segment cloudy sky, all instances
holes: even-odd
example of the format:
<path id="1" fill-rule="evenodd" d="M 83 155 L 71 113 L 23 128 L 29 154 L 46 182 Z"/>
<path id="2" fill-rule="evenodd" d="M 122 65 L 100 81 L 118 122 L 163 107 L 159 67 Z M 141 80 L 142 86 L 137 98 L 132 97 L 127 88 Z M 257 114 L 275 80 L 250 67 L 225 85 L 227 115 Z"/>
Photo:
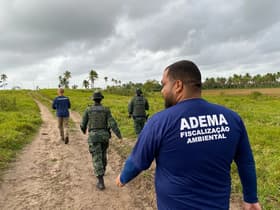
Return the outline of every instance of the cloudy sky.
<path id="1" fill-rule="evenodd" d="M 8 76 L 8 87 L 19 86 L 32 89 L 36 87 L 45 88 L 57 87 L 59 75 L 63 75 L 66 70 L 71 72 L 70 86 L 75 85 L 82 86 L 82 81 L 88 78 L 89 71 L 92 69 L 97 71 L 99 78 L 96 82 L 96 86 L 105 87 L 104 77 L 108 77 L 110 82 L 112 78 L 124 82 L 144 82 L 151 79 L 160 81 L 163 69 L 169 64 L 182 59 L 192 60 L 198 65 L 204 78 L 222 76 L 227 77 L 235 73 L 242 74 L 249 73 L 253 75 L 280 71 L 280 0 L 237 0 L 233 1 L 223 0 L 157 0 L 149 1 L 127 0 L 0 0 L 0 73 Z"/>

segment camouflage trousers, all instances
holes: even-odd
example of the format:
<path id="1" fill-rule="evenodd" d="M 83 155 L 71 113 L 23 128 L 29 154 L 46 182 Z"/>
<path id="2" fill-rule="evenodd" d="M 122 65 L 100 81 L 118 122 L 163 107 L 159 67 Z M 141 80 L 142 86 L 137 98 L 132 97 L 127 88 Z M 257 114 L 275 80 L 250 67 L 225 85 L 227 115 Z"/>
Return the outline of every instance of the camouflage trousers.
<path id="1" fill-rule="evenodd" d="M 89 150 L 92 156 L 92 160 L 93 164 L 94 172 L 96 176 L 102 176 L 105 174 L 107 162 L 107 151 L 109 144 L 109 142 L 100 143 L 89 143 Z"/>
<path id="2" fill-rule="evenodd" d="M 58 119 L 58 127 L 61 139 L 64 140 L 64 137 L 68 137 L 69 135 L 69 118 L 67 117 L 60 117 L 56 118 Z"/>
<path id="3" fill-rule="evenodd" d="M 145 118 L 135 117 L 133 118 L 134 122 L 134 129 L 136 134 L 139 135 L 143 128 L 145 124 L 146 120 Z"/>

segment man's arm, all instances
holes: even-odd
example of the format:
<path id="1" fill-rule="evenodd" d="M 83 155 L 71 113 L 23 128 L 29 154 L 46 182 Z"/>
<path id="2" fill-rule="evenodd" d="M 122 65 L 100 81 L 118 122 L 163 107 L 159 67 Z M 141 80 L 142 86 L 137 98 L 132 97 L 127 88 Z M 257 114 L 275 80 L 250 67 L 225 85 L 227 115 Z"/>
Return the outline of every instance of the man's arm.
<path id="1" fill-rule="evenodd" d="M 87 110 L 86 110 L 83 115 L 82 120 L 80 126 L 81 131 L 85 134 L 86 134 L 87 127 L 88 121 L 88 115 Z"/>
<path id="2" fill-rule="evenodd" d="M 107 118 L 108 127 L 109 129 L 111 128 L 115 134 L 119 139 L 122 139 L 122 136 L 119 128 L 118 127 L 116 120 L 114 119 L 109 108 L 108 107 Z"/>
<path id="3" fill-rule="evenodd" d="M 56 97 L 53 101 L 52 106 L 53 109 L 56 109 Z"/>
<path id="4" fill-rule="evenodd" d="M 246 129 L 242 121 L 242 119 L 240 122 L 242 131 L 240 139 L 234 159 L 235 162 L 238 168 L 238 171 L 242 186 L 243 190 L 243 196 L 244 202 L 248 203 L 253 204 L 258 202 L 257 191 L 257 178 L 256 174 L 255 163 L 252 151 L 250 145 Z"/>
<path id="5" fill-rule="evenodd" d="M 152 120 L 151 118 L 151 120 L 147 122 L 147 126 L 145 126 L 138 138 L 136 143 L 130 155 L 126 161 L 122 171 L 121 170 L 121 174 L 117 177 L 116 182 L 117 186 L 121 187 L 137 176 L 140 172 L 149 168 L 151 164 L 155 157 L 155 154 L 157 154 L 160 146 L 160 141 L 158 141 L 161 132 L 160 131 L 155 123 L 159 121 L 157 120 Z"/>
<path id="6" fill-rule="evenodd" d="M 116 182 L 117 186 L 121 187 L 123 186 L 138 175 L 141 171 L 142 170 L 138 169 L 137 168 L 133 162 L 130 156 L 129 156 L 125 163 L 124 167 L 120 175 L 117 177 Z"/>
<path id="7" fill-rule="evenodd" d="M 133 99 L 129 102 L 128 107 L 128 111 L 129 117 L 131 117 L 133 112 Z"/>

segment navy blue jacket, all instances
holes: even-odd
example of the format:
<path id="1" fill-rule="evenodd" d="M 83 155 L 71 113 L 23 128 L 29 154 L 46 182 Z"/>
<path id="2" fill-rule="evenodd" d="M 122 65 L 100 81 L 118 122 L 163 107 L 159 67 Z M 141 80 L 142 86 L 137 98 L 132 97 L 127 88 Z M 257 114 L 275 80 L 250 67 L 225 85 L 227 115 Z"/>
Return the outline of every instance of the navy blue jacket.
<path id="1" fill-rule="evenodd" d="M 69 110 L 67 109 L 71 108 L 71 104 L 69 98 L 65 96 L 57 96 L 53 101 L 52 108 L 56 110 L 56 116 L 59 117 L 69 117 Z"/>
<path id="2" fill-rule="evenodd" d="M 148 120 L 142 131 L 132 152 L 126 162 L 120 178 L 122 183 L 127 183 L 142 171 L 150 167 L 151 163 L 155 158 L 156 164 L 155 184 L 157 199 L 158 209 L 219 209 L 228 210 L 230 197 L 231 185 L 231 180 L 230 173 L 232 161 L 236 163 L 241 180 L 244 200 L 250 203 L 258 202 L 255 166 L 254 160 L 246 130 L 242 120 L 236 113 L 224 107 L 214 104 L 209 103 L 202 99 L 190 99 L 181 102 L 163 111 L 156 114 Z"/>

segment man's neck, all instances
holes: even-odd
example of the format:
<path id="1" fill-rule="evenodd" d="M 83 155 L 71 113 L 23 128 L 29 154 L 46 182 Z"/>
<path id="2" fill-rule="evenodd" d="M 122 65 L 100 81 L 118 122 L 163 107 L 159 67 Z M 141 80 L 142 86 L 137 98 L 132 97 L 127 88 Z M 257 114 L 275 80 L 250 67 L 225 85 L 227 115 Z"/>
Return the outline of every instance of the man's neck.
<path id="1" fill-rule="evenodd" d="M 190 93 L 192 94 L 184 93 L 183 95 L 183 93 L 179 95 L 178 96 L 176 99 L 177 103 L 183 101 L 191 99 L 200 98 L 201 98 L 201 94 L 200 92 L 198 93 Z"/>

